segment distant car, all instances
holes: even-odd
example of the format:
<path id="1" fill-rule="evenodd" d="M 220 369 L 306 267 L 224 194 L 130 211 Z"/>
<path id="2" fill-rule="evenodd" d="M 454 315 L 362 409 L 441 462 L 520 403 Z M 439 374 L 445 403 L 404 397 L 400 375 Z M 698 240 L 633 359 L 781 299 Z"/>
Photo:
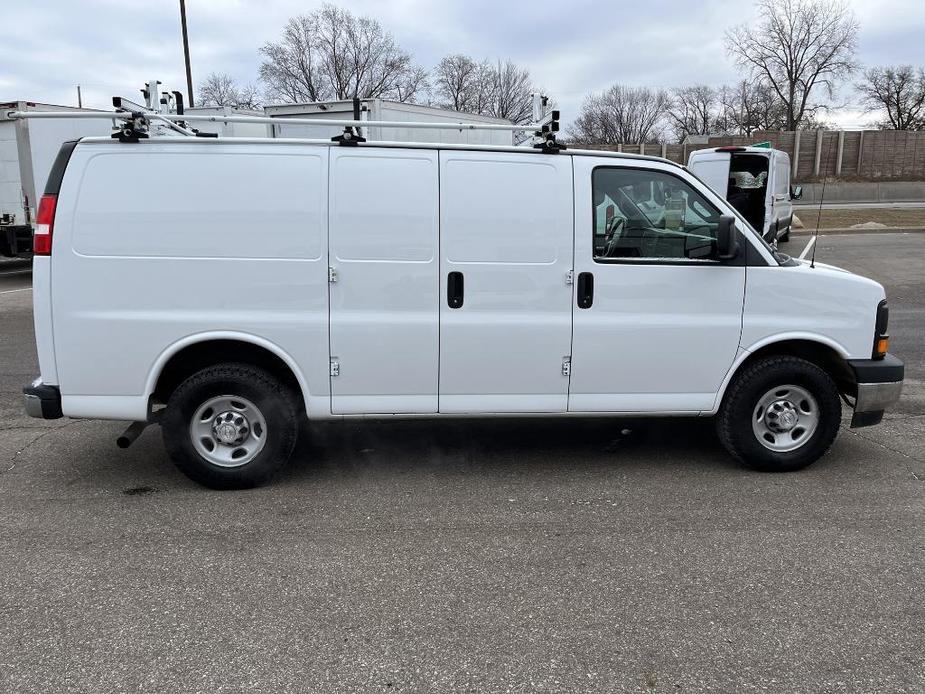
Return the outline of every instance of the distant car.
<path id="1" fill-rule="evenodd" d="M 727 199 L 730 203 L 769 244 L 774 245 L 779 241 L 788 241 L 793 217 L 792 200 L 802 197 L 802 188 L 790 186 L 791 163 L 788 153 L 779 150 L 757 147 L 733 146 L 699 150 L 691 153 L 687 167 L 716 192 Z"/>

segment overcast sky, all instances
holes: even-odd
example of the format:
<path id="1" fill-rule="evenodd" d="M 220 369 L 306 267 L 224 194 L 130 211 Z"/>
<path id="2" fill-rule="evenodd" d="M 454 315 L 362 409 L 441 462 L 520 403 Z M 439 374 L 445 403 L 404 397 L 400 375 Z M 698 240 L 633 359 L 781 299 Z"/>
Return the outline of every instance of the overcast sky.
<path id="1" fill-rule="evenodd" d="M 420 64 L 431 68 L 445 53 L 466 53 L 478 58 L 511 59 L 530 70 L 536 82 L 559 101 L 565 122 L 574 117 L 585 94 L 617 83 L 668 87 L 699 82 L 717 85 L 735 80 L 738 73 L 724 52 L 722 38 L 726 27 L 753 19 L 754 9 L 748 0 L 575 0 L 567 2 L 476 0 L 344 0 L 340 5 L 377 19 Z M 160 78 L 167 88 L 185 90 L 178 0 L 131 2 L 111 0 L 0 0 L 0 102 L 19 99 L 76 105 L 76 84 L 82 84 L 85 105 L 109 109 L 114 93 L 136 99 L 143 81 Z M 314 9 L 320 2 L 289 0 L 187 0 L 194 85 L 212 71 L 226 72 L 243 81 L 257 81 L 260 45 L 279 36 L 287 18 Z M 859 58 L 866 65 L 908 63 L 925 65 L 925 4 L 920 0 L 852 0 L 861 26 Z M 835 119 L 853 126 L 865 119 L 850 109 Z"/>

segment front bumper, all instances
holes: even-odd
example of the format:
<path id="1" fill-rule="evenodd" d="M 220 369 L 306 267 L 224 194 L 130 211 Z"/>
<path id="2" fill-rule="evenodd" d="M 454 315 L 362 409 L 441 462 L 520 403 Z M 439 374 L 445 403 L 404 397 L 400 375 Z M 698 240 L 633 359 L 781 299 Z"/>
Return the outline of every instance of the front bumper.
<path id="1" fill-rule="evenodd" d="M 31 417 L 43 419 L 56 419 L 62 417 L 61 398 L 59 387 L 43 384 L 38 378 L 32 384 L 23 388 L 24 406 L 27 414 Z"/>
<path id="2" fill-rule="evenodd" d="M 857 387 L 855 410 L 851 423 L 852 427 L 869 426 L 880 422 L 886 409 L 899 400 L 904 376 L 904 363 L 893 355 L 887 354 L 883 360 L 849 360 L 848 363 L 854 374 Z"/>

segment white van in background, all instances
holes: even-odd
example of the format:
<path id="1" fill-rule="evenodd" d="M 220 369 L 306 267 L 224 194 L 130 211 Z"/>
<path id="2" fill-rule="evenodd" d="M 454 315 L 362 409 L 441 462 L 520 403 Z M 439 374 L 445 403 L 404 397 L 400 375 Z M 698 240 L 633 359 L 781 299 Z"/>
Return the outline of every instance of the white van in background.
<path id="1" fill-rule="evenodd" d="M 728 200 L 733 207 L 771 244 L 788 240 L 793 216 L 792 200 L 801 198 L 802 192 L 800 187 L 790 188 L 791 165 L 789 154 L 780 150 L 758 147 L 728 146 L 694 151 L 689 155 L 688 168 L 715 191 Z"/>
<path id="2" fill-rule="evenodd" d="M 24 390 L 26 410 L 35 417 L 105 418 L 135 422 L 125 436 L 126 445 L 147 423 L 160 423 L 168 453 L 186 474 L 209 487 L 247 487 L 265 482 L 291 456 L 302 418 L 645 415 L 715 416 L 721 440 L 734 457 L 759 470 L 801 469 L 826 453 L 840 428 L 843 395 L 854 407 L 852 426 L 875 425 L 900 393 L 905 367 L 887 351 L 887 308 L 882 285 L 836 268 L 794 260 L 773 251 L 728 202 L 679 165 L 656 158 L 592 151 L 436 144 L 330 142 L 325 140 L 165 137 L 122 141 L 106 137 L 69 142 L 60 151 L 41 202 L 34 266 L 34 315 L 41 376 Z"/>

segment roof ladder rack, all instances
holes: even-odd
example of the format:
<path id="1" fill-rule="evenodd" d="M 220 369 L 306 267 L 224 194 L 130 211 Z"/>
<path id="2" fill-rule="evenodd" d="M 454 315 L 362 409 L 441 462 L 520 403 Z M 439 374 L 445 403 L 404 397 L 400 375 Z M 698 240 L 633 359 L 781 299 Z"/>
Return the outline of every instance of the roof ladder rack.
<path id="1" fill-rule="evenodd" d="M 532 149 L 539 153 L 556 154 L 567 148 L 556 139 L 559 128 L 559 110 L 553 110 L 535 122 L 526 124 L 439 122 L 376 121 L 361 119 L 360 99 L 354 99 L 354 119 L 325 119 L 235 115 L 207 115 L 184 113 L 169 113 L 137 104 L 121 97 L 113 97 L 113 105 L 116 110 L 111 112 L 73 111 L 11 111 L 7 113 L 11 119 L 54 118 L 94 118 L 123 122 L 114 126 L 113 137 L 123 142 L 132 142 L 167 133 L 194 136 L 198 134 L 192 127 L 198 122 L 325 126 L 343 127 L 343 133 L 330 139 L 345 147 L 367 142 L 362 129 L 366 127 L 471 131 L 493 131 L 530 134 L 532 138 Z M 534 100 L 545 108 L 545 101 Z M 183 108 L 177 101 L 178 111 Z"/>
<path id="2" fill-rule="evenodd" d="M 340 135 L 332 137 L 331 141 L 336 142 L 342 146 L 355 146 L 361 142 L 366 142 L 366 138 L 362 137 L 362 131 L 361 127 L 353 125 L 344 125 L 344 132 Z M 353 99 L 353 118 L 355 122 L 361 122 L 361 101 L 356 95 Z"/>

